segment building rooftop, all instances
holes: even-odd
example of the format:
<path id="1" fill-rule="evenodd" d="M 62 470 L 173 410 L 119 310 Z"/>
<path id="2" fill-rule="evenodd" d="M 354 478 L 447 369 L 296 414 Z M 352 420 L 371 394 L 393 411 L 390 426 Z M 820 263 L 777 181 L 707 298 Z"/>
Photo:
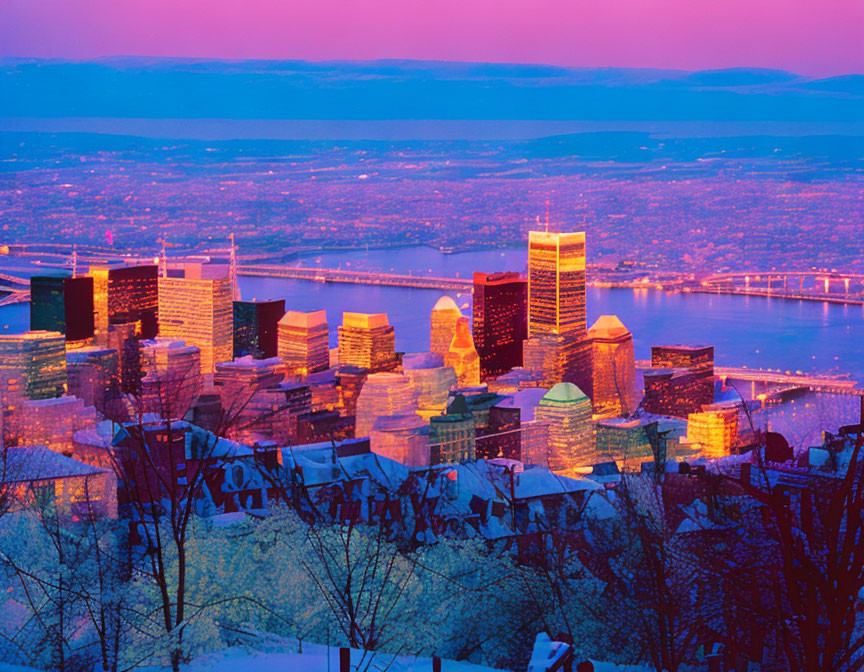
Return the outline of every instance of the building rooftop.
<path id="1" fill-rule="evenodd" d="M 575 384 L 567 382 L 563 382 L 555 385 L 544 395 L 540 402 L 541 406 L 545 402 L 550 403 L 573 402 L 585 400 L 588 397 Z"/>
<path id="2" fill-rule="evenodd" d="M 371 329 L 389 326 L 388 318 L 386 313 L 369 314 L 365 313 L 343 312 L 343 326 L 351 328 Z"/>
<path id="3" fill-rule="evenodd" d="M 610 339 L 631 335 L 629 331 L 616 315 L 601 315 L 590 328 L 588 334 L 589 338 Z"/>
<path id="4" fill-rule="evenodd" d="M 433 312 L 440 311 L 453 311 L 458 312 L 461 316 L 461 311 L 453 298 L 448 295 L 442 295 L 437 301 L 433 308 Z"/>
<path id="5" fill-rule="evenodd" d="M 287 311 L 279 321 L 279 325 L 307 329 L 318 326 L 327 326 L 326 310 L 320 310 L 311 312 Z"/>

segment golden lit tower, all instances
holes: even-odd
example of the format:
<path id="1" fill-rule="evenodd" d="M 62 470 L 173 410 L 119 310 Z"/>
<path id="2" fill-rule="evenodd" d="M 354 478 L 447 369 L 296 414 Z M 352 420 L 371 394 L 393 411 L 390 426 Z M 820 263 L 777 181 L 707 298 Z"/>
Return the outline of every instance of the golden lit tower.
<path id="1" fill-rule="evenodd" d="M 444 360 L 445 366 L 453 368 L 457 376 L 457 385 L 461 388 L 480 385 L 480 360 L 474 345 L 469 326 L 469 318 L 461 317 L 457 320 L 455 332 L 446 356 Z"/>
<path id="2" fill-rule="evenodd" d="M 461 310 L 450 296 L 444 295 L 439 298 L 432 310 L 430 320 L 430 351 L 446 358 L 451 343 L 456 330 L 456 323 L 462 316 Z"/>
<path id="3" fill-rule="evenodd" d="M 636 406 L 635 359 L 632 335 L 615 315 L 602 315 L 597 319 L 588 332 L 593 351 L 593 401 L 595 412 L 606 417 L 626 415 L 634 411 Z"/>
<path id="4" fill-rule="evenodd" d="M 288 367 L 289 372 L 302 375 L 327 370 L 329 366 L 329 329 L 325 310 L 311 312 L 287 311 L 278 324 L 278 355 Z"/>
<path id="5" fill-rule="evenodd" d="M 558 233 L 530 231 L 529 238 L 528 279 L 528 336 L 561 335 L 573 331 L 583 333 L 586 327 L 586 291 L 585 232 Z"/>
<path id="6" fill-rule="evenodd" d="M 548 467 L 557 473 L 572 472 L 575 468 L 590 466 L 599 461 L 596 452 L 595 428 L 593 423 L 591 402 L 583 392 L 574 384 L 565 382 L 556 385 L 543 397 L 535 410 L 536 421 L 547 423 L 549 427 L 549 434 L 547 458 Z"/>
<path id="7" fill-rule="evenodd" d="M 371 372 L 391 371 L 398 367 L 399 362 L 395 350 L 395 330 L 389 323 L 386 313 L 372 314 L 345 312 L 343 316 L 343 324 L 338 327 L 339 355 L 339 364 L 356 366 L 367 369 Z"/>
<path id="8" fill-rule="evenodd" d="M 200 349 L 201 374 L 214 374 L 216 363 L 233 360 L 233 301 L 231 284 L 227 274 L 216 277 L 206 277 L 211 274 L 201 265 L 188 264 L 184 272 L 185 277 L 162 277 L 158 279 L 159 330 L 162 337 L 173 340 L 181 340 Z"/>

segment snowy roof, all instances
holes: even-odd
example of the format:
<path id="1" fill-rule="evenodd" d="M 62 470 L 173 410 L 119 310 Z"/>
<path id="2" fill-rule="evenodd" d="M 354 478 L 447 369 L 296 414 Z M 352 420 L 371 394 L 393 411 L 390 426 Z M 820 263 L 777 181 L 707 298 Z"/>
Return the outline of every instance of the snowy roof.
<path id="1" fill-rule="evenodd" d="M 48 480 L 104 473 L 108 473 L 108 470 L 88 465 L 50 450 L 43 446 L 31 446 L 27 447 L 9 447 L 6 452 L 5 465 L 0 468 L 0 482 L 10 483 Z"/>

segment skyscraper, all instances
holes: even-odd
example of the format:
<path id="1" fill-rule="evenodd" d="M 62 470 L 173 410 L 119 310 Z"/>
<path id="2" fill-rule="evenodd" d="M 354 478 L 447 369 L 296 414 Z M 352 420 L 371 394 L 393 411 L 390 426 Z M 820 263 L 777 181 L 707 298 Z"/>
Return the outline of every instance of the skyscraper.
<path id="1" fill-rule="evenodd" d="M 200 349 L 202 374 L 213 374 L 216 362 L 231 361 L 233 352 L 233 306 L 231 285 L 227 276 L 210 279 L 203 278 L 195 268 L 187 270 L 185 277 L 161 277 L 158 281 L 159 332 L 162 337 L 174 340 L 181 340 Z"/>
<path id="2" fill-rule="evenodd" d="M 527 281 L 514 272 L 489 274 L 474 272 L 473 314 L 473 338 L 480 360 L 480 380 L 500 375 L 523 364 L 523 342 L 527 336 Z"/>
<path id="3" fill-rule="evenodd" d="M 339 353 L 339 364 L 366 368 L 371 373 L 394 370 L 398 365 L 398 359 L 395 350 L 395 336 L 394 329 L 389 323 L 386 313 L 372 314 L 345 312 L 343 316 L 343 324 L 338 327 Z"/>
<path id="4" fill-rule="evenodd" d="M 235 358 L 249 355 L 257 359 L 264 359 L 277 356 L 278 348 L 278 323 L 285 313 L 285 299 L 265 301 L 233 301 L 233 353 Z"/>
<path id="5" fill-rule="evenodd" d="M 371 431 L 379 417 L 386 416 L 414 414 L 417 408 L 417 393 L 408 378 L 401 373 L 384 372 L 369 375 L 362 388 L 357 401 L 356 414 L 355 437 L 368 437 Z"/>
<path id="6" fill-rule="evenodd" d="M 635 373 L 635 357 L 632 336 L 616 315 L 602 315 L 597 319 L 588 332 L 593 351 L 593 393 L 592 397 L 595 413 L 608 417 L 626 415 L 634 411 L 636 406 Z"/>
<path id="7" fill-rule="evenodd" d="M 91 266 L 89 272 L 94 284 L 94 303 L 96 334 L 101 344 L 105 342 L 109 324 L 139 323 L 141 338 L 155 338 L 159 330 L 158 269 L 156 265 L 112 267 L 104 266 Z"/>
<path id="8" fill-rule="evenodd" d="M 92 277 L 68 277 L 59 275 L 33 276 L 30 280 L 30 330 L 56 331 L 65 335 L 67 341 L 73 342 L 86 340 L 94 337 L 94 285 Z"/>
<path id="9" fill-rule="evenodd" d="M 66 384 L 66 347 L 65 338 L 60 332 L 38 331 L 29 331 L 18 334 L 0 334 L 0 380 L 11 397 L 35 399 L 45 399 L 57 397 L 63 394 Z"/>
<path id="10" fill-rule="evenodd" d="M 468 317 L 462 317 L 457 321 L 455 333 L 444 361 L 445 366 L 453 368 L 457 376 L 457 385 L 462 388 L 480 385 L 480 360 L 474 345 L 469 326 Z"/>
<path id="11" fill-rule="evenodd" d="M 547 455 L 548 465 L 551 470 L 561 473 L 572 472 L 575 468 L 593 465 L 597 461 L 594 422 L 593 424 L 591 402 L 583 392 L 574 384 L 565 382 L 556 385 L 543 397 L 535 411 L 535 418 L 549 425 L 548 451 Z"/>
<path id="12" fill-rule="evenodd" d="M 555 375 L 560 375 L 560 381 L 574 383 L 588 395 L 593 394 L 592 371 L 592 350 L 586 334 L 586 293 L 585 232 L 567 233 L 556 233 L 532 231 L 529 236 L 528 283 L 528 337 L 523 346 L 524 366 L 529 366 L 528 362 L 548 362 L 551 370 L 536 371 L 544 381 Z"/>
<path id="13" fill-rule="evenodd" d="M 649 413 L 685 418 L 691 413 L 697 413 L 703 411 L 703 406 L 712 404 L 714 400 L 714 346 L 697 346 L 675 345 L 652 347 L 651 368 L 644 373 L 645 391 L 643 406 Z"/>
<path id="14" fill-rule="evenodd" d="M 325 310 L 312 312 L 287 311 L 278 322 L 278 355 L 287 366 L 289 374 L 305 375 L 329 369 L 329 329 Z"/>
<path id="15" fill-rule="evenodd" d="M 557 233 L 530 231 L 529 236 L 528 281 L 528 336 L 559 335 L 572 331 L 583 334 L 586 327 L 586 311 L 585 290 L 586 276 L 585 253 L 585 232 Z"/>
<path id="16" fill-rule="evenodd" d="M 439 355 L 443 358 L 447 356 L 456 328 L 456 323 L 462 316 L 461 310 L 450 296 L 444 295 L 439 298 L 432 310 L 430 317 L 430 351 Z"/>

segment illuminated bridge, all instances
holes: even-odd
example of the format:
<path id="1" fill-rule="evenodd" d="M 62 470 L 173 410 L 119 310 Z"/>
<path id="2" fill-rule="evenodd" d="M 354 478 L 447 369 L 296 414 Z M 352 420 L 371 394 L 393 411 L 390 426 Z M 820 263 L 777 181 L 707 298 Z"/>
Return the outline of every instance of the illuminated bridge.
<path id="1" fill-rule="evenodd" d="M 405 275 L 349 270 L 318 268 L 294 268 L 282 266 L 242 265 L 238 269 L 238 275 L 295 279 L 323 282 L 336 282 L 356 284 L 392 286 L 464 292 L 473 292 L 473 281 L 468 279 Z"/>
<path id="2" fill-rule="evenodd" d="M 826 301 L 838 303 L 864 304 L 864 274 L 812 271 L 760 271 L 725 273 L 715 274 L 702 278 L 698 286 L 690 291 L 730 294 L 736 294 Z"/>
<path id="3" fill-rule="evenodd" d="M 770 385 L 787 388 L 804 387 L 816 392 L 857 396 L 864 397 L 864 388 L 859 388 L 855 381 L 828 376 L 811 375 L 756 369 L 725 367 L 715 367 L 715 376 L 725 379 Z"/>

